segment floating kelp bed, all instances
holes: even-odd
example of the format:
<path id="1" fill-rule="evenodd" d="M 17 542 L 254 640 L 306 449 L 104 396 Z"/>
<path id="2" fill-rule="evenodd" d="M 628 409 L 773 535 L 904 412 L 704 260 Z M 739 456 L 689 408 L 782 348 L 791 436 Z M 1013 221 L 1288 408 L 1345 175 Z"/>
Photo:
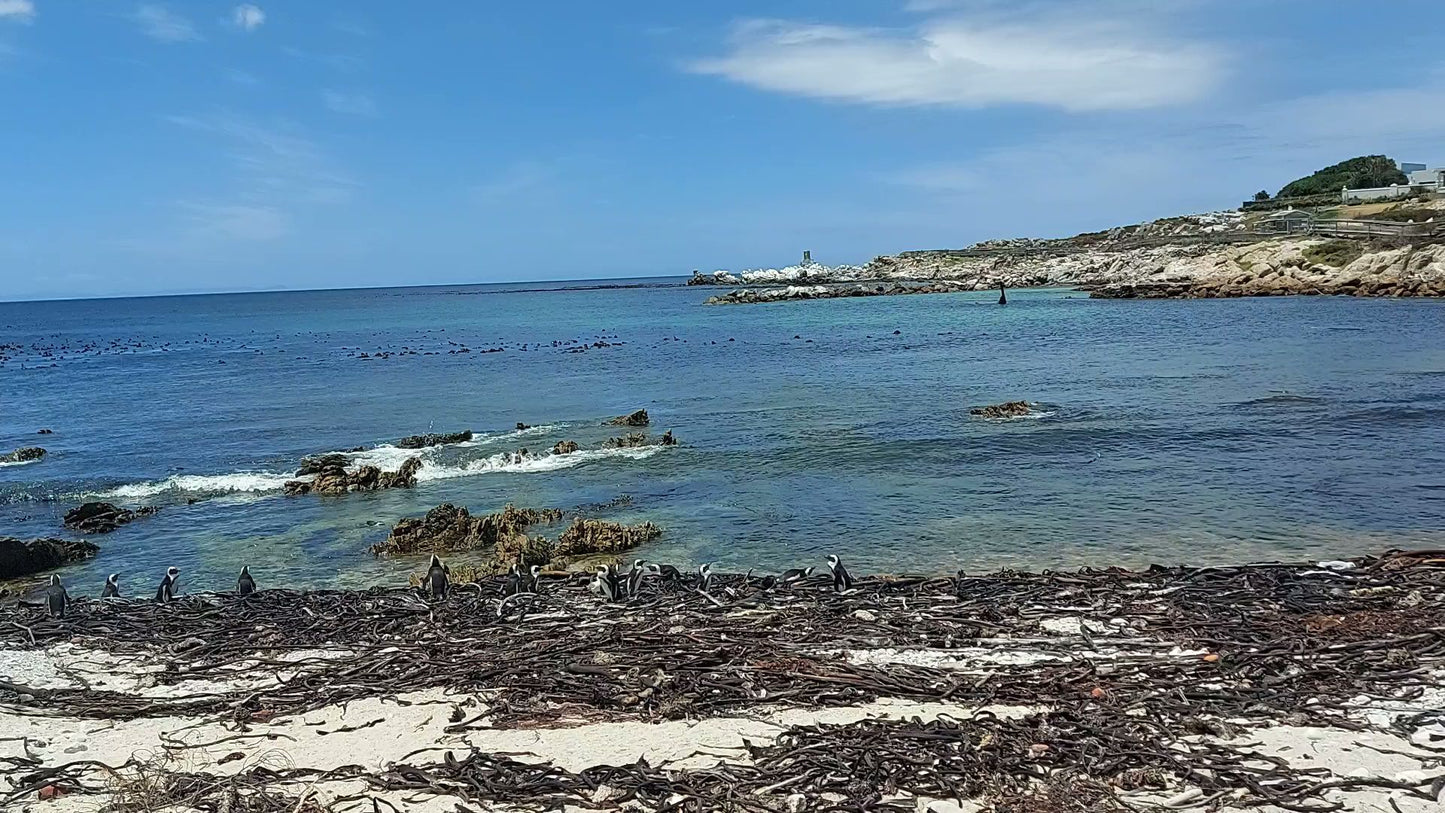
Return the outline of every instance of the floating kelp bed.
<path id="1" fill-rule="evenodd" d="M 345 769 L 329 777 L 365 778 L 374 790 L 448 793 L 484 806 L 495 801 L 548 810 L 567 804 L 606 808 L 634 799 L 650 810 L 914 810 L 895 794 L 985 798 L 999 811 L 1124 810 L 1119 792 L 1189 785 L 1203 793 L 1196 805 L 1227 796 L 1232 804 L 1271 804 L 1290 810 L 1337 810 L 1321 794 L 1351 784 L 1439 795 L 1445 776 L 1406 781 L 1328 779 L 1218 743 L 1249 727 L 1278 723 L 1363 728 L 1348 712 L 1366 698 L 1403 702 L 1440 685 L 1445 662 L 1445 552 L 1392 553 L 1347 563 L 997 574 L 951 578 L 869 578 L 840 595 L 823 578 L 772 590 L 745 576 L 715 576 L 710 594 L 656 582 L 630 603 L 608 604 L 587 592 L 584 576 L 544 580 L 541 595 L 502 597 L 500 579 L 455 589 L 445 602 L 426 603 L 412 590 L 261 592 L 244 600 L 224 595 L 188 596 L 175 603 L 79 601 L 62 621 L 25 606 L 0 609 L 0 646 L 25 649 L 62 644 L 165 663 L 157 682 L 215 681 L 223 689 L 181 697 L 0 685 L 0 702 L 8 711 L 118 720 L 165 716 L 220 716 L 238 728 L 354 700 L 440 688 L 459 695 L 448 731 L 576 725 L 599 721 L 697 719 L 781 706 L 849 706 L 885 697 L 981 706 L 1003 702 L 1045 709 L 1028 717 L 863 722 L 790 728 L 774 743 L 750 746 L 748 763 L 684 770 L 640 764 L 572 771 L 477 751 L 430 764 L 397 764 L 381 774 Z M 170 802 L 214 810 L 225 793 L 231 810 L 296 810 L 303 800 L 267 790 L 252 772 L 192 787 L 177 777 Z M 79 789 L 92 763 L 22 776 L 22 792 L 57 782 Z M 1405 735 L 1437 718 L 1425 714 L 1393 723 Z M 921 666 L 886 654 L 922 650 L 934 658 Z M 270 775 L 267 782 L 317 779 L 303 771 Z M 265 680 L 229 689 L 240 674 Z M 466 711 L 475 694 L 486 700 L 482 710 Z"/>

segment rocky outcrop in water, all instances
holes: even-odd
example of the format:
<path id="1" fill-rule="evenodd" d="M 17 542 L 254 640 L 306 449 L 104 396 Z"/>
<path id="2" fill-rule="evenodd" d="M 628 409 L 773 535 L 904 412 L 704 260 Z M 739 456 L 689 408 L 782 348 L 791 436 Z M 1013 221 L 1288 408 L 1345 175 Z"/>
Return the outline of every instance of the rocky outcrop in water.
<path id="1" fill-rule="evenodd" d="M 637 547 L 660 536 L 662 529 L 650 522 L 629 526 L 601 520 L 579 518 L 558 537 L 553 553 L 553 558 L 572 558 L 591 555 L 617 553 Z"/>
<path id="2" fill-rule="evenodd" d="M 89 502 L 68 511 L 63 519 L 64 526 L 85 534 L 101 534 L 108 533 L 139 518 L 152 515 L 159 511 L 159 507 L 149 506 L 133 510 L 119 507 L 105 502 Z"/>
<path id="3" fill-rule="evenodd" d="M 633 448 L 648 445 L 648 435 L 644 432 L 630 433 L 624 436 L 608 438 L 604 443 L 605 448 Z"/>
<path id="4" fill-rule="evenodd" d="M 330 469 L 340 468 L 345 469 L 350 462 L 350 458 L 346 455 L 341 453 L 333 453 L 314 457 L 304 458 L 296 472 L 297 477 L 319 474 Z"/>
<path id="5" fill-rule="evenodd" d="M 316 494 L 329 495 L 339 495 L 354 491 L 370 491 L 393 488 L 409 488 L 415 486 L 417 473 L 422 465 L 420 457 L 407 458 L 396 472 L 386 472 L 375 466 L 363 465 L 349 471 L 346 467 L 349 460 L 343 455 L 330 455 L 319 459 L 313 480 L 289 480 L 282 486 L 286 495 Z"/>
<path id="6" fill-rule="evenodd" d="M 474 433 L 468 429 L 461 432 L 437 434 L 427 434 L 408 436 L 397 441 L 395 445 L 399 448 L 406 449 L 419 449 L 441 445 L 455 444 L 472 440 Z"/>
<path id="7" fill-rule="evenodd" d="M 994 405 L 971 408 L 970 414 L 987 419 L 1003 419 L 1026 416 L 1033 413 L 1032 405 L 1026 401 L 1013 401 Z"/>
<path id="8" fill-rule="evenodd" d="M 554 522 L 561 517 L 561 511 L 553 509 L 519 509 L 509 504 L 500 512 L 473 517 L 466 508 L 444 503 L 430 510 L 424 517 L 403 519 L 396 523 L 387 539 L 371 548 L 373 555 L 400 555 L 420 553 L 445 553 L 485 549 L 500 545 L 526 533 L 530 526 Z"/>
<path id="9" fill-rule="evenodd" d="M 640 409 L 626 415 L 617 417 L 607 421 L 608 425 L 639 427 L 648 426 L 650 422 L 649 415 L 645 409 Z"/>
<path id="10" fill-rule="evenodd" d="M 99 552 L 98 546 L 89 542 L 51 538 L 37 539 L 27 542 L 12 537 L 0 537 L 0 579 L 16 578 L 30 575 L 94 556 Z"/>
<path id="11" fill-rule="evenodd" d="M 659 441 L 660 445 L 667 446 L 673 446 L 678 444 L 678 443 L 671 430 L 666 430 Z"/>
<path id="12" fill-rule="evenodd" d="M 551 452 L 555 455 L 563 455 L 572 453 L 580 450 L 580 446 L 577 442 L 570 440 L 564 440 L 556 443 Z"/>
<path id="13" fill-rule="evenodd" d="M 34 461 L 42 458 L 48 453 L 45 449 L 38 447 L 22 447 L 11 453 L 4 455 L 0 455 L 0 463 L 18 463 Z"/>

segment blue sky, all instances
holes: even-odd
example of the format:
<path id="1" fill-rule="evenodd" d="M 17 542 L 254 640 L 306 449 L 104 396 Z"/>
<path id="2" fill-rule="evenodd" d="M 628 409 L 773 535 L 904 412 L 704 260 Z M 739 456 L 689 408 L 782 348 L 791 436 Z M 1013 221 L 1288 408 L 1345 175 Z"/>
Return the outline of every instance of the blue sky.
<path id="1" fill-rule="evenodd" d="M 1324 165 L 1364 152 L 1445 164 L 1445 4 L 1434 2 L 1006 2 L 937 0 L 786 2 L 278 3 L 0 0 L 0 299 L 637 276 L 789 264 L 807 247 L 820 262 L 861 262 L 880 254 L 1014 236 L 1059 236 L 1157 217 L 1225 207 Z"/>

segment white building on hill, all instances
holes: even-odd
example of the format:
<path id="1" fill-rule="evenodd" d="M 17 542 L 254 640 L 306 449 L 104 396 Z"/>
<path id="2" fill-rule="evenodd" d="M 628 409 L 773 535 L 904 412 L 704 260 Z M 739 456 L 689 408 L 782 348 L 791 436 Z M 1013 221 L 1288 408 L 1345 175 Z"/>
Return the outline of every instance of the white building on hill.
<path id="1" fill-rule="evenodd" d="M 1351 203 L 1397 199 L 1425 194 L 1445 195 L 1445 166 L 1429 167 L 1425 164 L 1401 162 L 1397 164 L 1407 178 L 1407 183 L 1383 187 L 1359 189 L 1343 189 L 1341 195 L 1342 202 Z"/>

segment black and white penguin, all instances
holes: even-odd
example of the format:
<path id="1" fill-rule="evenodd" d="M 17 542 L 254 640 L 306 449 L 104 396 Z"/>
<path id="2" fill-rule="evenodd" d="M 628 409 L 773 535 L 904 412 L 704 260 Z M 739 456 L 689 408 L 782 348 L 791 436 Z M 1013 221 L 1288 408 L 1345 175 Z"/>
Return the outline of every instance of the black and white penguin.
<path id="1" fill-rule="evenodd" d="M 780 581 L 783 585 L 788 586 L 805 580 L 811 576 L 815 568 L 811 566 L 804 568 L 793 568 L 785 571 L 781 574 Z"/>
<path id="2" fill-rule="evenodd" d="M 639 558 L 635 560 L 633 565 L 627 576 L 627 591 L 629 596 L 635 597 L 639 595 L 642 586 L 643 580 L 647 572 L 645 561 Z"/>
<path id="3" fill-rule="evenodd" d="M 506 596 L 512 596 L 524 592 L 524 588 L 520 571 L 520 565 L 514 564 L 510 566 L 503 588 L 503 594 Z"/>
<path id="4" fill-rule="evenodd" d="M 432 554 L 424 585 L 426 591 L 434 599 L 444 599 L 448 591 L 448 570 L 436 554 Z"/>
<path id="5" fill-rule="evenodd" d="M 605 566 L 598 566 L 595 574 L 589 586 L 592 592 L 593 592 L 605 600 L 612 601 L 616 598 L 612 582 L 609 578 L 608 568 Z"/>
<path id="6" fill-rule="evenodd" d="M 838 556 L 830 554 L 827 558 L 827 564 L 832 574 L 833 587 L 836 592 L 840 592 L 853 588 L 853 579 Z"/>
<path id="7" fill-rule="evenodd" d="M 610 564 L 605 568 L 606 572 L 605 577 L 608 583 L 611 600 L 615 601 L 619 601 L 625 598 L 625 580 L 619 573 L 616 564 Z"/>
<path id="8" fill-rule="evenodd" d="M 69 601 L 68 595 L 58 575 L 52 575 L 46 590 L 47 605 L 50 616 L 54 618 L 63 618 Z"/>
<path id="9" fill-rule="evenodd" d="M 656 565 L 656 571 L 659 577 L 665 581 L 675 582 L 680 581 L 682 577 L 681 573 L 676 567 L 666 564 Z"/>
<path id="10" fill-rule="evenodd" d="M 540 592 L 540 578 L 542 571 L 541 565 L 534 564 L 529 567 L 528 576 L 525 583 L 527 591 L 535 594 Z"/>
<path id="11" fill-rule="evenodd" d="M 178 577 L 180 573 L 179 568 L 173 566 L 168 569 L 159 586 L 156 593 L 156 601 L 163 603 L 168 603 L 174 599 L 178 589 Z"/>
<path id="12" fill-rule="evenodd" d="M 101 594 L 101 598 L 120 598 L 118 587 L 118 574 L 114 573 L 107 577 Z"/>
<path id="13" fill-rule="evenodd" d="M 239 596 L 244 597 L 248 596 L 256 591 L 256 585 L 252 576 L 250 575 L 248 566 L 243 566 L 238 577 L 237 588 L 237 592 Z"/>
<path id="14" fill-rule="evenodd" d="M 712 567 L 710 563 L 703 563 L 698 570 L 698 589 L 705 593 L 709 591 L 712 575 Z"/>

